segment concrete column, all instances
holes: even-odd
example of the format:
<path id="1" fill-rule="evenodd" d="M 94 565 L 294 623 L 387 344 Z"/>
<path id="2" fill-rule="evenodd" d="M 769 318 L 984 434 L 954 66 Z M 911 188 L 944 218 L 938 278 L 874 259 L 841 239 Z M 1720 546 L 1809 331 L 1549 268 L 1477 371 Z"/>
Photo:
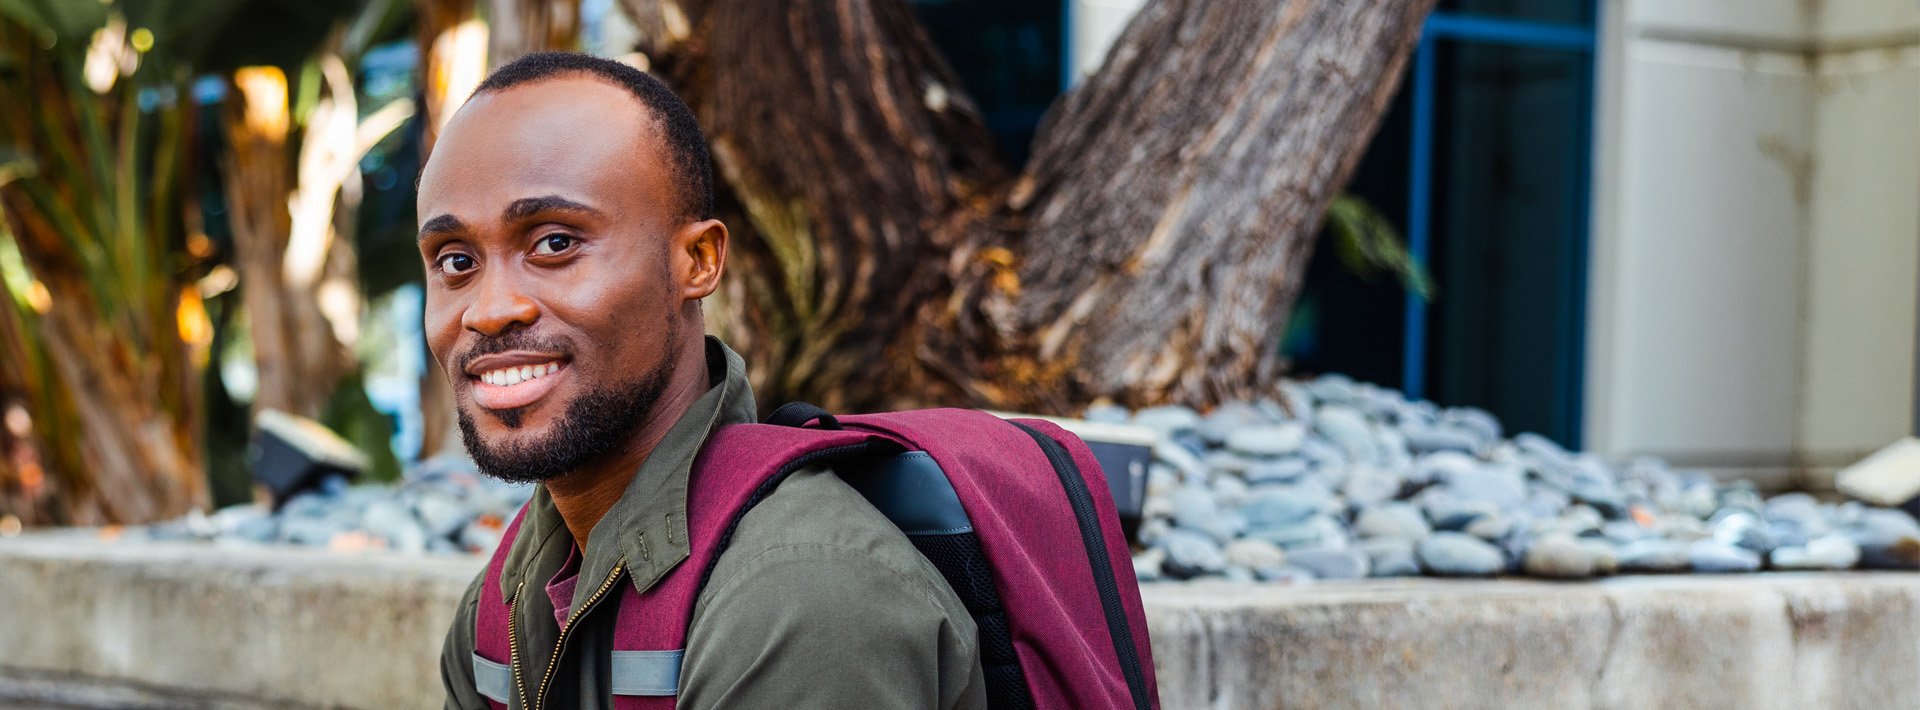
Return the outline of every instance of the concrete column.
<path id="1" fill-rule="evenodd" d="M 1763 485 L 1829 485 L 1832 471 L 1914 430 L 1917 284 L 1920 280 L 1920 4 L 1907 0 L 1609 0 L 1605 5 L 1598 123 L 1586 437 L 1592 447 L 1610 455 L 1656 454 L 1681 465 L 1758 478 Z"/>

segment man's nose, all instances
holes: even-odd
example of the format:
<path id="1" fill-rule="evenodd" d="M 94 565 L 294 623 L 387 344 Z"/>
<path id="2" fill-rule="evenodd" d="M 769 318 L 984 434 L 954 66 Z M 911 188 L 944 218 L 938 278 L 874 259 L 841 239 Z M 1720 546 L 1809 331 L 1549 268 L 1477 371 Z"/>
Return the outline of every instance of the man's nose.
<path id="1" fill-rule="evenodd" d="M 515 285 L 512 279 L 497 277 L 491 278 L 483 277 L 472 300 L 463 314 L 462 327 L 488 337 L 498 336 L 515 327 L 530 327 L 539 316 L 538 304 Z"/>

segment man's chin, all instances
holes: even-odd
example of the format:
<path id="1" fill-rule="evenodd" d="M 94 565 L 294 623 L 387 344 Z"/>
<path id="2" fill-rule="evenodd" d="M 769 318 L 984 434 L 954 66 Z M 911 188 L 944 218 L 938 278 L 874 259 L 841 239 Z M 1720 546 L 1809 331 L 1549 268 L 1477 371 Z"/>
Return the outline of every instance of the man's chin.
<path id="1" fill-rule="evenodd" d="M 569 450 L 567 438 L 553 418 L 533 416 L 526 407 L 509 410 L 488 410 L 475 407 L 472 412 L 462 408 L 459 424 L 465 448 L 481 473 L 497 479 L 513 482 L 543 482 L 568 473 L 568 463 L 577 463 L 577 453 Z"/>
<path id="2" fill-rule="evenodd" d="M 525 429 L 527 417 L 530 411 L 531 407 L 520 407 L 505 409 L 489 409 L 476 407 L 475 419 L 495 423 L 499 427 L 488 427 L 505 431 L 483 432 L 498 436 L 512 436 L 508 432 L 516 432 Z"/>
<path id="3" fill-rule="evenodd" d="M 567 397 L 546 396 L 515 410 L 483 408 L 463 395 L 457 410 L 462 440 L 481 473 L 502 480 L 521 482 L 541 482 L 555 479 L 596 463 L 626 444 L 640 427 L 643 416 L 656 404 L 672 370 L 661 366 L 640 380 L 623 386 L 584 391 Z"/>

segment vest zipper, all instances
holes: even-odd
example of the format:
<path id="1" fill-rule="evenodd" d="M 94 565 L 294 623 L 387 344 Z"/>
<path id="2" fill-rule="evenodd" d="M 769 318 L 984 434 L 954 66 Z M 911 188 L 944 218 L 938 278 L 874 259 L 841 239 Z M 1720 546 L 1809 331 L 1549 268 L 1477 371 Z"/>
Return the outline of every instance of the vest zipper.
<path id="1" fill-rule="evenodd" d="M 510 654 L 509 661 L 521 707 L 528 708 L 527 696 L 521 672 L 521 664 L 519 658 L 515 620 L 518 616 L 517 601 L 524 587 L 524 580 L 517 585 L 513 596 L 509 601 L 509 612 L 508 627 Z"/>
<path id="2" fill-rule="evenodd" d="M 579 618 L 590 609 L 612 588 L 624 571 L 624 559 L 617 562 L 599 588 L 583 603 L 571 611 L 566 622 L 562 627 L 554 649 L 538 689 L 538 704 L 531 706 L 531 710 L 539 710 L 544 704 L 550 682 L 560 659 L 564 644 Z M 518 665 L 516 664 L 516 680 L 518 677 Z M 524 707 L 524 688 L 522 694 Z"/>

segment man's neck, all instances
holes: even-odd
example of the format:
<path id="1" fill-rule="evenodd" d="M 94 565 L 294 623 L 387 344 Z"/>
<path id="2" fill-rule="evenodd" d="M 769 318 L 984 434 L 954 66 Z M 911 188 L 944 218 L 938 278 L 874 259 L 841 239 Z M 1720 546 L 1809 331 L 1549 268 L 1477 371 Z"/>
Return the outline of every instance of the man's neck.
<path id="1" fill-rule="evenodd" d="M 669 385 L 637 428 L 628 444 L 599 462 L 543 483 L 579 549 L 585 550 L 591 531 L 622 497 L 633 478 L 672 428 L 710 386 L 704 353 L 705 342 L 699 341 L 693 357 L 680 357 Z"/>

